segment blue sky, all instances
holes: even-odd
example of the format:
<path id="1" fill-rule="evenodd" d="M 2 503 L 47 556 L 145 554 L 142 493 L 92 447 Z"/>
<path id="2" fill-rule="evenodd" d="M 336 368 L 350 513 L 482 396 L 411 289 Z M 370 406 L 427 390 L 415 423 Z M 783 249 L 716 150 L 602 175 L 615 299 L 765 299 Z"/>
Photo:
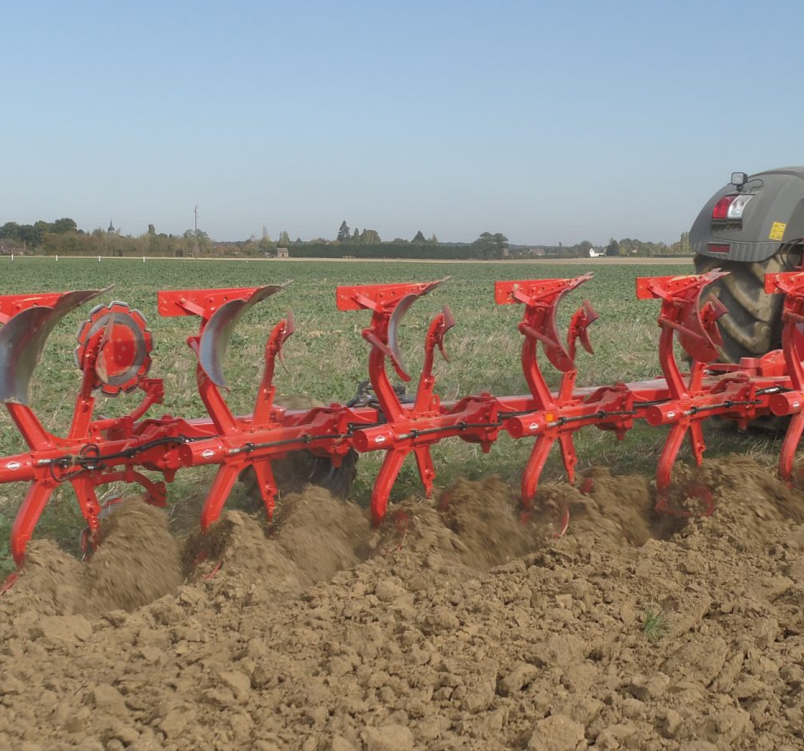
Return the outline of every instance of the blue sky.
<path id="1" fill-rule="evenodd" d="M 162 232 L 182 232 L 193 224 L 193 205 L 199 205 L 200 226 L 216 239 L 230 240 L 287 230 L 292 238 L 334 237 L 340 222 L 377 229 L 383 239 L 435 233 L 441 241 L 472 241 L 482 231 L 503 232 L 515 243 L 602 242 L 626 236 L 671 242 L 689 227 L 702 204 L 735 170 L 752 171 L 804 162 L 804 48 L 798 40 L 804 27 L 802 0 L 751 2 L 736 0 L 493 2 L 245 2 L 27 2 L 0 4 L 3 106 L 0 116 L 0 223 L 72 216 L 85 230 L 107 225 L 110 216 L 126 235 L 143 233 L 151 222 Z"/>

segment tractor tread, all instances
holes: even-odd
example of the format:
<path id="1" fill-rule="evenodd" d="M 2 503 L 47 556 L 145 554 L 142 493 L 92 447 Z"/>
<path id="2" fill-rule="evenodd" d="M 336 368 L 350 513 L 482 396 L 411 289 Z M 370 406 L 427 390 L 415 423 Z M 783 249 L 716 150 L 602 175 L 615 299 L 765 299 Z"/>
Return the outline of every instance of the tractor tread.
<path id="1" fill-rule="evenodd" d="M 801 246 L 784 247 L 770 258 L 760 262 L 745 263 L 700 256 L 696 256 L 694 260 L 697 273 L 705 273 L 719 267 L 730 274 L 711 285 L 710 289 L 720 300 L 729 311 L 718 320 L 723 342 L 720 351 L 721 358 L 728 362 L 738 362 L 743 357 L 760 357 L 781 345 L 781 312 L 784 298 L 780 295 L 766 294 L 764 290 L 764 278 L 766 274 L 790 270 L 801 264 Z"/>

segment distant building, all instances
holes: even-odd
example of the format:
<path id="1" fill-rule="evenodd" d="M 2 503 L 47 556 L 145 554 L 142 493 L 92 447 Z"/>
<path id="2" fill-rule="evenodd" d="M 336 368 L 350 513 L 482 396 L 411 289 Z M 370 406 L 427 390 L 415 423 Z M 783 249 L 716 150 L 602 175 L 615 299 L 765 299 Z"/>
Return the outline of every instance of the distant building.
<path id="1" fill-rule="evenodd" d="M 289 252 L 288 248 L 277 248 L 277 258 L 289 258 Z"/>
<path id="2" fill-rule="evenodd" d="M 535 248 L 532 248 L 529 250 L 529 254 L 538 257 L 544 257 L 546 253 L 544 247 L 539 247 Z"/>

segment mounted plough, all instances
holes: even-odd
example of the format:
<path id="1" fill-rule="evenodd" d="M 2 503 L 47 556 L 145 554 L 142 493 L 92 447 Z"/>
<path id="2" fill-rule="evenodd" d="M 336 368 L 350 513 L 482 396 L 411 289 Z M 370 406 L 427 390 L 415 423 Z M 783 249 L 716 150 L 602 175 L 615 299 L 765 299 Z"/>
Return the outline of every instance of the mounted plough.
<path id="1" fill-rule="evenodd" d="M 89 548 L 99 545 L 102 508 L 97 489 L 112 482 L 138 483 L 150 504 L 166 505 L 166 486 L 181 469 L 213 464 L 218 468 L 200 517 L 204 531 L 218 519 L 236 481 L 247 472 L 254 479 L 269 518 L 278 494 L 271 463 L 305 450 L 337 467 L 355 453 L 385 452 L 371 498 L 371 520 L 379 525 L 386 516 L 389 496 L 404 460 L 412 453 L 426 494 L 431 495 L 436 474 L 429 447 L 449 437 L 477 444 L 486 453 L 503 432 L 515 439 L 535 439 L 521 481 L 523 510 L 531 511 L 542 472 L 553 445 L 557 442 L 569 482 L 574 482 L 577 460 L 573 435 L 589 425 L 623 438 L 637 420 L 669 428 L 656 477 L 656 509 L 681 513 L 669 500 L 672 468 L 685 437 L 689 437 L 695 461 L 700 464 L 705 447 L 701 422 L 715 416 L 737 422 L 742 427 L 763 414 L 792 415 L 780 462 L 780 476 L 791 481 L 794 455 L 804 429 L 804 336 L 804 272 L 767 275 L 766 291 L 786 295 L 782 350 L 736 364 L 716 364 L 720 339 L 716 320 L 725 310 L 715 298 L 703 299 L 706 286 L 723 275 L 719 270 L 702 275 L 637 279 L 637 297 L 661 300 L 659 353 L 663 378 L 591 388 L 576 388 L 578 343 L 592 354 L 588 328 L 599 316 L 586 300 L 573 316 L 565 339 L 558 333 L 557 310 L 562 298 L 592 277 L 496 282 L 495 297 L 498 304 L 523 306 L 521 365 L 530 394 L 498 397 L 486 391 L 451 402 L 441 401 L 435 390 L 434 364 L 436 349 L 446 358 L 443 340 L 455 321 L 447 305 L 431 320 L 424 343 L 424 361 L 415 398 L 403 400 L 391 381 L 390 368 L 404 383 L 412 380 L 399 349 L 399 325 L 412 305 L 443 282 L 338 287 L 336 300 L 339 310 L 372 312 L 363 336 L 368 343 L 372 399 L 305 410 L 286 410 L 274 403 L 275 365 L 295 327 L 292 313 L 274 325 L 265 347 L 264 368 L 252 414 L 235 417 L 227 403 L 222 365 L 234 327 L 246 311 L 288 286 L 208 290 L 164 291 L 157 294 L 161 316 L 197 316 L 200 330 L 186 341 L 196 356 L 197 389 L 208 414 L 202 419 L 145 416 L 163 400 L 163 381 L 148 377 L 153 341 L 143 315 L 120 301 L 96 306 L 80 328 L 75 356 L 82 377 L 71 424 L 64 438 L 48 431 L 30 406 L 29 382 L 50 333 L 65 315 L 109 290 L 0 296 L 0 396 L 29 450 L 0 460 L 0 483 L 29 483 L 11 533 L 11 551 L 18 568 L 43 510 L 57 486 L 71 484 L 87 523 Z M 141 404 L 124 417 L 95 418 L 96 392 L 109 396 L 141 390 Z M 558 390 L 550 390 L 538 357 L 539 349 L 560 375 Z M 677 342 L 689 358 L 689 373 L 682 373 L 673 350 Z M 558 527 L 559 535 L 566 530 L 570 515 L 563 509 Z"/>

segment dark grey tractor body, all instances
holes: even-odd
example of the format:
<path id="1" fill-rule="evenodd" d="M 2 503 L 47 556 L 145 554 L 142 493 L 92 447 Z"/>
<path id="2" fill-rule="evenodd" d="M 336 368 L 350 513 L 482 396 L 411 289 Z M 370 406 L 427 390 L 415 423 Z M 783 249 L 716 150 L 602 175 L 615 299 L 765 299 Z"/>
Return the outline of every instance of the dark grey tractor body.
<path id="1" fill-rule="evenodd" d="M 737 179 L 717 192 L 705 205 L 691 228 L 690 241 L 695 257 L 696 269 L 701 273 L 718 267 L 731 273 L 713 285 L 713 290 L 729 311 L 720 320 L 724 343 L 721 354 L 725 360 L 736 362 L 742 357 L 756 357 L 780 346 L 782 296 L 764 293 L 764 274 L 796 269 L 801 266 L 804 236 L 804 167 L 792 167 L 765 171 L 748 177 L 736 172 Z"/>

